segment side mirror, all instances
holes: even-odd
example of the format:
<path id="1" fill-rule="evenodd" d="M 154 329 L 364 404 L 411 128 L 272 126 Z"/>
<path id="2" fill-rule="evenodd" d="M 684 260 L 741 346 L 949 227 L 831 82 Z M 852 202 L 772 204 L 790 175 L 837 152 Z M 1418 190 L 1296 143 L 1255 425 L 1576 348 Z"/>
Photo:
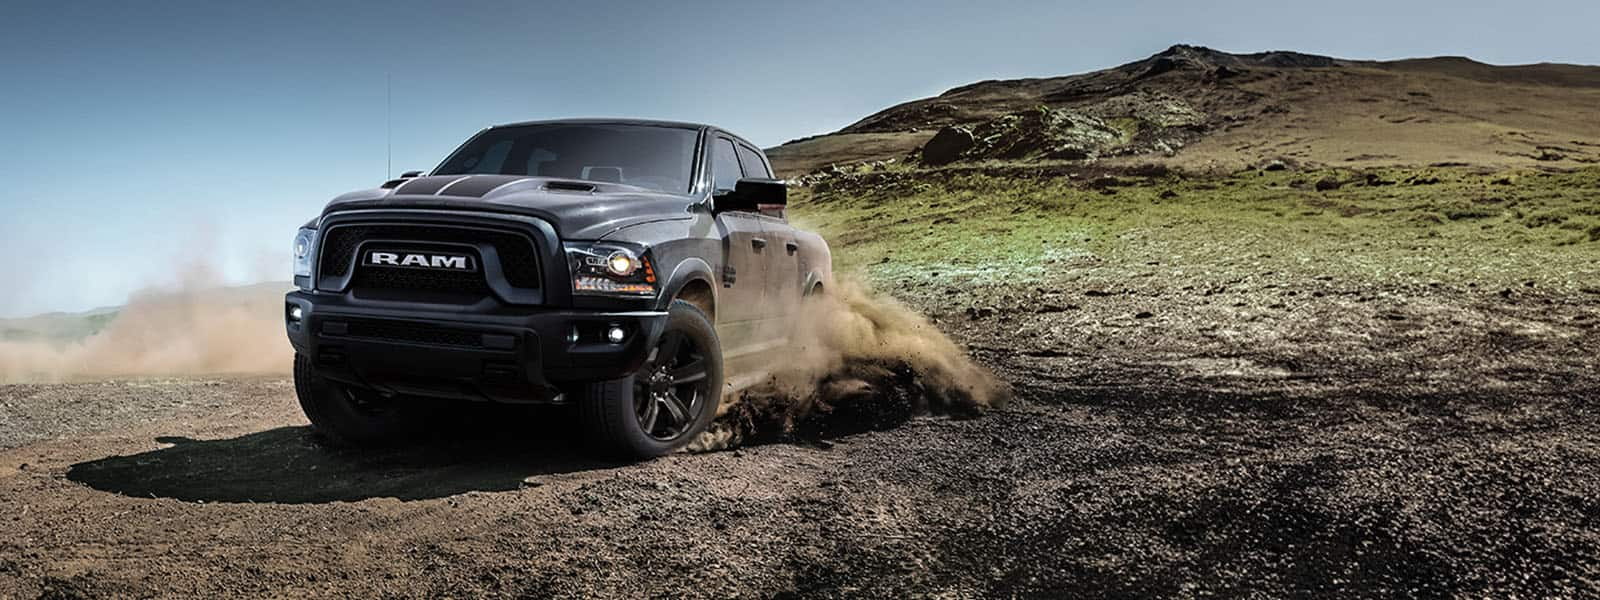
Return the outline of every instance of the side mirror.
<path id="1" fill-rule="evenodd" d="M 713 200 L 715 212 L 734 211 L 756 212 L 761 206 L 787 206 L 787 187 L 783 181 L 763 178 L 744 178 L 737 181 L 735 189 L 715 196 Z"/>

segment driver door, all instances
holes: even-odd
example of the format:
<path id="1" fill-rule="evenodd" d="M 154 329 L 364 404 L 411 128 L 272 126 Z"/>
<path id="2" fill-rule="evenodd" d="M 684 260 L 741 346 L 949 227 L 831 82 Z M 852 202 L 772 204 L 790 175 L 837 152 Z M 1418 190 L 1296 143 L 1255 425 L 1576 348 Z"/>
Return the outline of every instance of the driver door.
<path id="1" fill-rule="evenodd" d="M 764 312 L 768 280 L 767 257 L 770 250 L 759 215 L 751 212 L 727 210 L 718 212 L 715 217 L 717 226 L 722 234 L 724 261 L 717 311 L 718 325 L 727 324 L 727 335 L 736 343 L 748 339 Z M 714 185 L 713 196 L 722 191 L 732 191 L 742 175 L 733 140 L 718 135 L 713 140 L 711 163 Z"/>

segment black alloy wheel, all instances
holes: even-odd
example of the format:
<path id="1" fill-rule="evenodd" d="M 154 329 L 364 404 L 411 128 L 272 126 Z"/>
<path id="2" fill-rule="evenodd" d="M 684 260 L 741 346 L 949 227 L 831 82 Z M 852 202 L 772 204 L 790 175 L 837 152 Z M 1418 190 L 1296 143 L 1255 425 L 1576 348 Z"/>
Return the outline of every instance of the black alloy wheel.
<path id="1" fill-rule="evenodd" d="M 635 416 L 642 432 L 660 442 L 673 442 L 693 428 L 709 395 L 708 364 L 704 353 L 690 338 L 678 330 L 664 333 L 639 373 L 634 377 L 635 387 L 634 392 Z"/>

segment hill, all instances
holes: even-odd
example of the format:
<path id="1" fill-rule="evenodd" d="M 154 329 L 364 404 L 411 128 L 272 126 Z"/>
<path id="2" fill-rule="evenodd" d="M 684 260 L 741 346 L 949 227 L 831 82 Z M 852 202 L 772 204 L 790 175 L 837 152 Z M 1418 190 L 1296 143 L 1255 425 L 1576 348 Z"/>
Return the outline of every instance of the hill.
<path id="1" fill-rule="evenodd" d="M 1499 168 L 1544 165 L 1573 167 L 1600 161 L 1600 67 L 1557 64 L 1494 66 L 1459 57 L 1377 61 L 1359 61 L 1291 52 L 1236 54 L 1180 44 L 1140 61 L 1080 75 L 978 82 L 878 111 L 834 133 L 793 141 L 768 151 L 779 172 L 790 177 L 829 166 L 917 156 L 941 129 L 957 129 L 940 149 L 960 148 L 955 155 L 938 157 L 940 163 L 977 160 L 1159 162 L 1186 169 L 1228 171 L 1276 160 L 1312 167 L 1420 166 L 1453 163 Z"/>

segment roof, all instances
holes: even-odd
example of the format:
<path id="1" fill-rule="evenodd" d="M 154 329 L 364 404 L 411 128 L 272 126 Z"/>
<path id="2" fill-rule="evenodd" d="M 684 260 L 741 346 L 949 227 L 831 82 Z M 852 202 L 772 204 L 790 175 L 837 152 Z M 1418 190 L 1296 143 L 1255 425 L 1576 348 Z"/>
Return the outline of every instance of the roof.
<path id="1" fill-rule="evenodd" d="M 706 124 L 674 121 L 642 119 L 618 118 L 572 118 L 562 119 L 538 120 L 492 125 L 487 129 L 521 126 L 556 124 L 582 124 L 627 125 L 670 127 L 700 130 L 713 129 L 732 137 L 754 149 L 761 150 L 759 146 L 740 136 L 722 128 Z"/>
<path id="2" fill-rule="evenodd" d="M 619 118 L 578 118 L 569 119 L 539 120 L 492 125 L 491 128 L 551 124 L 605 124 L 673 127 L 695 129 L 703 129 L 711 127 L 705 124 L 658 120 Z"/>

